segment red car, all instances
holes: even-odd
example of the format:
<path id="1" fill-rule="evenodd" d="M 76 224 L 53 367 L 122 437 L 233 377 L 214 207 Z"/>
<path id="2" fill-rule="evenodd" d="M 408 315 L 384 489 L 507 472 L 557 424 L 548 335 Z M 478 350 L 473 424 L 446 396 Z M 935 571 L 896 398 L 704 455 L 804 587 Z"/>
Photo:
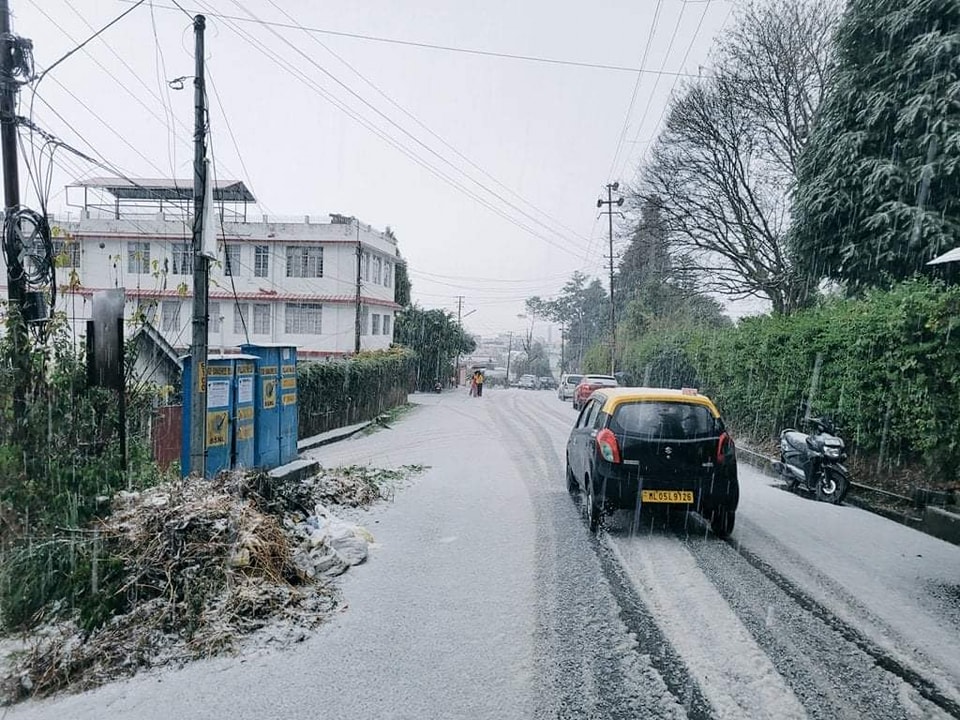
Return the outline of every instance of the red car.
<path id="1" fill-rule="evenodd" d="M 573 408 L 578 411 L 583 408 L 589 398 L 595 390 L 606 387 L 618 387 L 618 382 L 615 377 L 608 375 L 584 375 L 580 382 L 576 387 L 573 398 Z"/>

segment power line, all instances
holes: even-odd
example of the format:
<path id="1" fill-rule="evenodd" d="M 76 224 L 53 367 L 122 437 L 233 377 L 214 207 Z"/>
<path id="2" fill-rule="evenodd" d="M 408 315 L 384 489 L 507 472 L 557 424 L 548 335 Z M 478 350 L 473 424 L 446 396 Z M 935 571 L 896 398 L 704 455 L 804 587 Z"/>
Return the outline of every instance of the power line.
<path id="1" fill-rule="evenodd" d="M 37 85 L 49 73 L 56 67 L 62 63 L 74 54 L 85 47 L 90 42 L 98 37 L 107 30 L 139 7 L 146 0 L 135 0 L 133 6 L 129 8 L 109 22 L 75 47 L 66 53 L 46 68 L 37 78 Z"/>
<path id="2" fill-rule="evenodd" d="M 421 158 L 417 154 L 383 131 L 332 95 L 294 65 L 266 47 L 253 36 L 233 26 L 226 24 L 232 31 L 313 91 L 355 121 L 409 158 L 432 174 L 448 183 L 466 196 L 474 200 L 494 213 L 529 234 L 542 240 L 546 243 L 575 257 L 580 257 L 565 246 L 557 244 L 553 239 L 540 233 L 516 218 L 511 216 L 489 201 L 481 197 L 458 181 Z"/>
<path id="3" fill-rule="evenodd" d="M 419 146 L 484 191 L 530 220 L 536 223 L 540 220 L 472 176 L 435 149 L 426 143 L 376 106 L 320 64 L 312 57 L 271 27 L 266 26 L 270 32 L 318 70 L 392 126 Z M 236 6 L 252 18 L 260 20 L 238 0 L 231 0 Z M 578 248 L 578 243 L 571 241 L 560 233 L 556 233 L 558 239 Z"/>
<path id="4" fill-rule="evenodd" d="M 695 43 L 703 24 L 709 8 L 710 2 L 705 3 L 694 33 L 688 45 L 681 62 L 681 66 L 685 65 Z M 665 102 L 655 128 L 656 133 L 659 129 L 670 105 L 669 100 L 676 88 L 678 82 L 676 79 L 671 87 L 668 97 L 668 102 Z M 731 5 L 721 26 L 721 32 L 726 25 L 732 11 L 733 5 Z M 640 164 L 644 162 L 653 144 L 652 142 L 644 151 L 641 157 Z M 638 137 L 642 126 L 638 128 L 636 137 Z"/>
<path id="5" fill-rule="evenodd" d="M 634 143 L 638 139 L 648 115 L 655 96 L 660 83 L 661 78 L 658 76 L 649 95 L 634 137 Z M 666 50 L 661 61 L 661 69 L 664 67 L 669 57 L 675 42 L 682 23 L 684 13 L 686 9 L 686 3 L 681 8 Z M 630 158 L 629 150 L 623 159 L 623 163 L 619 168 L 617 172 L 618 175 L 622 173 Z M 704 12 L 701 18 L 705 15 L 709 6 L 709 2 L 704 5 Z M 696 36 L 696 32 L 691 42 L 691 48 Z"/>
<path id="6" fill-rule="evenodd" d="M 615 151 L 608 174 L 608 183 L 612 179 L 612 175 L 629 126 L 629 121 L 646 65 L 646 62 L 658 22 L 663 0 L 658 0 L 645 45 L 637 75 L 619 136 Z"/>
<path id="7" fill-rule="evenodd" d="M 313 40 L 347 67 L 365 83 L 385 99 L 469 165 L 509 193 L 527 205 L 560 228 L 584 240 L 589 240 L 557 220 L 496 178 L 482 167 L 465 155 L 441 136 L 430 128 L 412 113 L 387 94 L 346 60 L 321 41 L 314 35 L 310 35 Z M 295 20 L 273 0 L 268 0 L 272 5 L 291 21 Z M 302 25 L 297 24 L 298 27 L 309 33 Z"/>
<path id="8" fill-rule="evenodd" d="M 654 71 L 632 67 L 604 63 L 580 61 L 462 47 L 376 36 L 367 34 L 338 31 L 315 27 L 306 27 L 295 24 L 255 19 L 203 10 L 208 17 L 234 21 L 259 24 L 265 26 L 302 30 L 307 32 L 374 42 L 480 56 L 556 65 L 630 73 L 658 74 Z M 202 11 L 187 11 L 181 6 L 174 7 L 157 4 L 157 9 L 176 10 L 193 13 Z M 663 75 L 685 77 L 690 75 L 677 71 L 662 71 Z M 133 0 L 120 0 L 127 3 Z"/>

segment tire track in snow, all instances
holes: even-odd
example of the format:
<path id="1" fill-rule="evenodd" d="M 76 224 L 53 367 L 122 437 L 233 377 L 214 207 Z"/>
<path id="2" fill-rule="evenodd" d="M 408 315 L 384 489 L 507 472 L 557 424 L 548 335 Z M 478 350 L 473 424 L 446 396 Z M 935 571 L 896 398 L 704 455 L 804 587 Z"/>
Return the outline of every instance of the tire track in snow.
<path id="1" fill-rule="evenodd" d="M 564 489 L 549 466 L 544 446 L 531 447 L 531 441 L 539 446 L 528 425 L 518 426 L 519 411 L 514 402 L 491 407 L 508 449 L 521 473 L 537 509 L 537 558 L 538 614 L 537 661 L 543 707 L 538 709 L 537 718 L 683 718 L 685 713 L 646 659 L 636 651 L 636 643 L 620 619 L 618 607 L 587 539 L 588 534 Z"/>
<path id="2" fill-rule="evenodd" d="M 648 610 L 639 603 L 630 585 L 617 570 L 616 564 L 587 530 L 581 518 L 576 516 L 562 476 L 562 467 L 552 438 L 539 424 L 539 418 L 531 415 L 514 397 L 510 407 L 509 417 L 523 421 L 523 427 L 515 425 L 504 412 L 502 421 L 513 436 L 532 440 L 539 452 L 531 454 L 528 447 L 517 463 L 534 469 L 526 479 L 539 507 L 546 500 L 557 509 L 549 513 L 541 527 L 548 523 L 554 536 L 549 545 L 555 547 L 561 567 L 557 581 L 559 598 L 577 597 L 576 616 L 597 617 L 598 590 L 607 590 L 602 601 L 605 611 L 615 616 L 615 626 L 599 635 L 592 629 L 584 640 L 588 643 L 595 638 L 608 646 L 607 655 L 594 670 L 609 674 L 612 665 L 616 675 L 626 674 L 619 682 L 626 682 L 634 687 L 610 688 L 601 680 L 600 690 L 611 696 L 596 709 L 605 710 L 598 717 L 646 717 L 682 715 L 685 708 L 687 717 L 699 720 L 713 717 L 711 707 L 677 655 L 659 632 Z M 595 564 L 594 551 L 600 562 L 596 579 L 582 572 L 577 574 L 569 568 L 572 557 L 586 555 L 587 559 L 574 565 L 573 570 Z M 562 653 L 577 649 L 566 642 L 552 651 Z M 563 615 L 570 609 L 562 606 L 555 609 Z M 561 517 L 570 517 L 573 522 L 560 522 Z M 590 652 L 603 651 L 602 646 Z M 660 708 L 656 716 L 653 708 Z"/>
<path id="3" fill-rule="evenodd" d="M 930 703 L 918 697 L 907 703 L 903 697 L 905 682 L 874 662 L 874 658 L 788 595 L 764 573 L 749 563 L 729 544 L 688 535 L 683 541 L 700 568 L 764 650 L 780 674 L 803 704 L 811 718 L 830 720 L 834 718 L 872 718 L 878 720 L 899 720 L 909 718 L 931 717 L 937 713 Z"/>
<path id="4" fill-rule="evenodd" d="M 645 603 L 654 613 L 664 634 L 682 657 L 720 718 L 799 719 L 808 717 L 804 707 L 777 670 L 772 662 L 681 541 L 674 536 L 645 533 L 641 536 L 623 537 L 607 535 L 604 539 L 634 584 Z M 708 543 L 719 542 L 709 537 Z"/>
<path id="5" fill-rule="evenodd" d="M 925 701 L 951 716 L 960 718 L 960 704 L 954 694 L 935 679 L 928 677 L 900 653 L 880 645 L 850 623 L 841 618 L 821 600 L 815 598 L 798 584 L 777 570 L 766 560 L 741 544 L 735 535 L 725 543 L 714 544 L 716 548 L 730 547 L 747 563 L 771 582 L 796 605 L 832 631 L 832 636 L 823 637 L 833 643 L 841 657 L 844 643 L 848 649 L 847 654 L 859 655 L 861 661 L 873 664 L 895 677 L 923 698 L 919 703 L 913 698 L 905 697 L 901 688 L 891 694 L 885 694 L 886 702 L 895 702 L 899 711 L 889 717 L 928 717 L 933 709 Z M 780 662 L 787 680 L 795 680 L 790 684 L 807 697 L 807 708 L 819 717 L 860 717 L 860 712 L 876 708 L 870 701 L 870 693 L 854 683 L 846 681 L 830 703 L 836 711 L 816 712 L 817 704 L 827 702 L 827 698 L 815 698 L 813 694 L 803 691 L 804 683 L 816 683 L 816 672 L 808 666 L 813 675 L 801 680 L 796 669 L 789 670 L 785 662 Z M 861 691 L 861 701 L 853 715 L 850 705 L 841 695 L 852 690 L 854 695 Z M 723 588 L 723 576 L 713 572 L 712 577 L 719 590 Z M 845 678 L 858 674 L 858 665 L 849 665 Z M 742 607 L 743 613 L 737 613 L 748 624 L 754 620 Z M 830 582 L 818 575 L 815 568 L 809 568 L 812 577 L 816 577 L 818 582 Z M 791 562 L 804 562 L 790 554 L 789 548 L 784 548 L 785 553 L 791 557 Z M 559 420 L 550 409 L 545 409 L 551 420 Z M 848 602 L 855 608 L 861 605 L 849 597 Z M 881 712 L 877 717 L 888 717 Z"/>

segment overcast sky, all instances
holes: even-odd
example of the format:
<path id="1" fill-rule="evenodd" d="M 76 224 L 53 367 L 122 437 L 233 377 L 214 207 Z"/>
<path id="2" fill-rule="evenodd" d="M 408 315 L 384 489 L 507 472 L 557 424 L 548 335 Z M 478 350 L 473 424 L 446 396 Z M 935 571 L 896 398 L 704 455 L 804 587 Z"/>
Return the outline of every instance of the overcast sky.
<path id="1" fill-rule="evenodd" d="M 292 0 L 179 0 L 186 10 L 208 15 L 207 50 L 214 148 L 220 178 L 243 178 L 253 190 L 264 214 L 296 216 L 355 215 L 379 228 L 392 226 L 411 267 L 415 298 L 426 306 L 456 309 L 456 296 L 463 294 L 467 328 L 481 334 L 522 328 L 523 299 L 531 294 L 554 295 L 572 271 L 603 272 L 607 225 L 597 219 L 596 199 L 609 180 L 630 180 L 661 121 L 676 76 L 544 63 L 456 52 L 231 20 L 233 16 L 346 33 L 461 48 L 694 75 L 708 63 L 711 42 L 732 19 L 730 2 L 622 1 L 491 0 L 452 3 L 447 0 L 368 0 L 354 3 Z M 168 0 L 147 1 L 43 79 L 33 106 L 35 121 L 87 152 L 94 151 L 131 177 L 191 176 L 193 96 L 190 80 L 181 91 L 170 90 L 165 81 L 193 74 L 191 21 Z M 33 39 L 37 66 L 45 67 L 132 5 L 120 0 L 11 0 L 16 33 Z M 104 175 L 104 170 L 58 152 L 52 209 L 65 209 L 62 187 L 80 175 Z M 30 93 L 23 92 L 21 113 L 28 114 Z"/>

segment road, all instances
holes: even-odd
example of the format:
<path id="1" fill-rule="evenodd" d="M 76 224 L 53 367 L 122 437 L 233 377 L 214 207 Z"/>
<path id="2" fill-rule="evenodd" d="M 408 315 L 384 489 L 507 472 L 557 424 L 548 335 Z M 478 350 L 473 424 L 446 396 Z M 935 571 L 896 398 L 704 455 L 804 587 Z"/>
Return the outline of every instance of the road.
<path id="1" fill-rule="evenodd" d="M 321 463 L 426 464 L 431 468 L 393 500 L 363 516 L 377 541 L 369 561 L 342 577 L 346 608 L 308 639 L 293 648 L 196 663 L 182 669 L 153 672 L 91 692 L 16 706 L 7 717 L 40 720 L 100 718 L 432 718 L 960 718 L 960 549 L 853 507 L 830 507 L 785 492 L 749 466 L 741 464 L 742 502 L 732 539 L 720 542 L 694 515 L 652 516 L 634 537 L 616 515 L 597 539 L 591 536 L 563 481 L 563 451 L 575 413 L 548 391 L 491 390 L 478 400 L 461 393 L 416 397 L 420 406 L 393 428 L 314 451 Z"/>

